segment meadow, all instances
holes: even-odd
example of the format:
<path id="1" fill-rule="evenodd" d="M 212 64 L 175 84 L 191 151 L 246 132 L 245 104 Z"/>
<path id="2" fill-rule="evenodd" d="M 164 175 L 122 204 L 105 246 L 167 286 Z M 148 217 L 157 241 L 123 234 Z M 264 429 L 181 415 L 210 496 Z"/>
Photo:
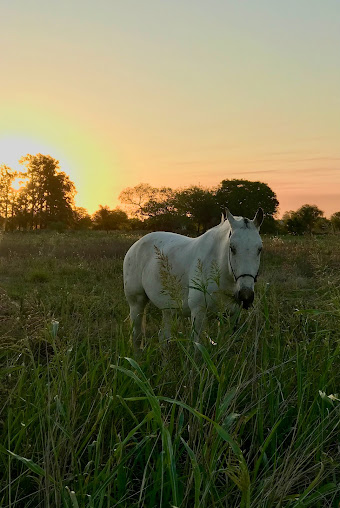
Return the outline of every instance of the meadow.
<path id="1" fill-rule="evenodd" d="M 199 345 L 192 343 L 190 324 L 181 318 L 174 320 L 172 341 L 164 353 L 159 345 L 160 312 L 156 309 L 148 308 L 147 339 L 139 360 L 133 359 L 128 310 L 123 292 L 122 263 L 126 250 L 138 238 L 137 234 L 92 232 L 59 234 L 43 232 L 3 234 L 0 248 L 0 505 L 9 508 L 29 507 L 101 508 L 126 507 L 265 508 L 340 507 L 340 347 L 340 237 L 335 235 L 308 237 L 264 237 L 264 248 L 254 307 L 242 312 L 236 330 L 232 318 L 222 314 L 216 322 L 216 346 L 207 341 Z"/>

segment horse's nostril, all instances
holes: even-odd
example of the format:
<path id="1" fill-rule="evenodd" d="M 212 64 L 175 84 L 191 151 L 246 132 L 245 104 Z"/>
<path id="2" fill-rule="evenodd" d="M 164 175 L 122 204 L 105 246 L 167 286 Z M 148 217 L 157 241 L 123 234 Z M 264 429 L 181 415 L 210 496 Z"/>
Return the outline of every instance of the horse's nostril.
<path id="1" fill-rule="evenodd" d="M 252 303 L 253 302 L 246 301 L 242 301 L 243 307 L 244 309 L 248 310 Z"/>
<path id="2" fill-rule="evenodd" d="M 254 300 L 254 291 L 248 288 L 243 288 L 239 291 L 238 298 L 241 304 L 242 303 L 244 308 L 247 309 L 250 307 Z"/>

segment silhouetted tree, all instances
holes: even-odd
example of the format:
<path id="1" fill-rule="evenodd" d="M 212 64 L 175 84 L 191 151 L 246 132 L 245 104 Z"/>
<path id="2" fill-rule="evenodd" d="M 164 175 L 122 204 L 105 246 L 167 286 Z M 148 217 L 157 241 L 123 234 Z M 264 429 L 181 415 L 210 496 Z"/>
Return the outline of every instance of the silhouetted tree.
<path id="1" fill-rule="evenodd" d="M 146 229 L 157 230 L 173 231 L 181 227 L 181 219 L 179 216 L 178 212 L 173 203 L 174 193 L 172 189 L 168 188 L 162 192 L 154 193 L 151 199 L 148 200 L 141 208 L 141 216 L 144 217 L 144 225 Z"/>
<path id="2" fill-rule="evenodd" d="M 140 218 L 148 215 L 145 211 L 145 205 L 151 201 L 160 202 L 166 199 L 173 191 L 169 188 L 159 188 L 153 187 L 146 183 L 141 183 L 133 187 L 129 187 L 124 189 L 120 194 L 118 198 L 127 208 L 127 209 L 130 214 Z"/>
<path id="3" fill-rule="evenodd" d="M 18 176 L 18 172 L 12 169 L 4 164 L 0 166 L 0 215 L 3 219 L 6 228 L 7 219 L 13 215 L 14 211 L 15 192 L 12 186 L 14 179 Z"/>
<path id="4" fill-rule="evenodd" d="M 174 212 L 165 212 L 160 214 L 152 216 L 144 220 L 144 224 L 146 229 L 151 230 L 157 230 L 177 232 L 195 230 L 192 226 L 192 222 L 190 218 L 184 215 L 184 216 Z"/>
<path id="5" fill-rule="evenodd" d="M 91 228 L 92 226 L 92 220 L 86 209 L 82 207 L 75 207 L 73 210 L 73 225 L 74 229 L 79 230 L 86 230 Z"/>
<path id="6" fill-rule="evenodd" d="M 134 217 L 128 219 L 128 225 L 129 229 L 134 230 L 140 230 L 147 229 L 145 221 L 142 221 L 141 219 Z"/>
<path id="7" fill-rule="evenodd" d="M 315 224 L 313 227 L 313 233 L 320 234 L 326 234 L 331 232 L 332 228 L 332 224 L 330 220 L 325 217 L 318 217 L 316 220 Z"/>
<path id="8" fill-rule="evenodd" d="M 141 207 L 140 211 L 141 217 L 152 218 L 167 214 L 176 214 L 177 210 L 174 205 L 174 201 L 175 191 L 168 188 L 163 190 L 165 192 L 156 193 Z"/>
<path id="9" fill-rule="evenodd" d="M 310 205 L 306 204 L 299 208 L 296 212 L 297 217 L 299 218 L 304 226 L 306 231 L 311 234 L 314 226 L 316 225 L 318 218 L 323 217 L 323 212 L 315 205 Z"/>
<path id="10" fill-rule="evenodd" d="M 197 233 L 204 232 L 209 228 L 218 223 L 220 219 L 220 209 L 215 195 L 211 190 L 197 186 L 192 186 L 185 189 L 177 191 L 173 200 L 174 205 L 180 215 L 186 216 L 191 218 L 196 227 Z"/>
<path id="11" fill-rule="evenodd" d="M 289 211 L 284 214 L 283 219 L 284 226 L 287 232 L 291 234 L 298 235 L 303 235 L 305 232 L 305 228 L 301 220 L 296 214 L 297 213 L 293 211 Z"/>
<path id="12" fill-rule="evenodd" d="M 312 205 L 306 204 L 301 207 L 295 211 L 291 211 L 286 213 L 283 218 L 286 228 L 289 233 L 300 235 L 307 233 L 312 234 L 313 230 L 317 224 L 319 219 L 323 217 L 323 212 L 316 205 Z"/>
<path id="13" fill-rule="evenodd" d="M 14 193 L 12 202 L 11 203 L 11 213 L 9 218 L 7 222 L 9 230 L 16 230 L 14 229 L 24 230 L 28 229 L 31 221 L 31 217 L 28 206 L 28 198 L 23 188 L 19 191 Z"/>
<path id="14" fill-rule="evenodd" d="M 27 180 L 27 184 L 20 192 L 25 195 L 25 212 L 30 215 L 30 228 L 45 228 L 58 223 L 67 226 L 72 224 L 73 214 L 72 209 L 75 191 L 75 187 L 66 173 L 59 171 L 59 161 L 48 155 L 37 154 L 35 155 L 28 154 L 21 158 L 19 162 L 27 167 L 24 175 Z"/>
<path id="15" fill-rule="evenodd" d="M 333 213 L 330 219 L 332 226 L 334 231 L 340 231 L 340 211 L 338 212 Z"/>
<path id="16" fill-rule="evenodd" d="M 265 213 L 265 219 L 260 231 L 264 232 L 266 228 L 266 222 L 268 222 L 268 226 L 273 223 L 270 218 L 274 218 L 278 210 L 279 203 L 276 195 L 272 189 L 265 183 L 257 181 L 251 181 L 240 179 L 234 179 L 232 180 L 223 180 L 218 188 L 216 192 L 216 199 L 221 209 L 228 207 L 233 214 L 246 217 L 252 219 L 259 207 L 262 207 Z"/>
<path id="17" fill-rule="evenodd" d="M 152 188 L 143 184 L 127 190 L 131 203 L 134 190 L 138 191 L 134 203 L 139 206 L 139 216 L 146 218 L 147 225 L 153 229 L 160 228 L 170 230 L 189 228 L 193 225 L 198 234 L 217 224 L 220 220 L 221 213 L 227 205 L 235 215 L 242 215 L 252 218 L 261 205 L 264 209 L 267 217 L 261 230 L 271 232 L 277 230 L 274 218 L 278 205 L 275 193 L 266 184 L 259 182 L 250 182 L 246 180 L 224 180 L 216 191 L 198 186 L 193 186 L 182 189 L 173 190 L 168 188 L 160 189 Z M 148 192 L 151 197 L 142 204 Z M 138 192 L 143 190 L 143 196 Z"/>
<path id="18" fill-rule="evenodd" d="M 93 214 L 93 220 L 94 228 L 107 231 L 112 230 L 122 229 L 128 226 L 129 221 L 127 215 L 124 211 L 119 209 L 111 210 L 108 206 L 104 206 L 100 205 L 100 207 L 98 211 Z"/>
<path id="19" fill-rule="evenodd" d="M 167 189 L 161 189 L 162 193 L 158 192 L 156 197 L 152 197 L 141 209 L 141 214 L 146 218 L 147 225 L 152 229 L 162 229 L 171 231 L 185 229 L 196 229 L 197 233 L 204 231 L 218 221 L 219 209 L 214 195 L 210 190 L 197 186 L 194 186 L 183 189 L 175 190 Z"/>

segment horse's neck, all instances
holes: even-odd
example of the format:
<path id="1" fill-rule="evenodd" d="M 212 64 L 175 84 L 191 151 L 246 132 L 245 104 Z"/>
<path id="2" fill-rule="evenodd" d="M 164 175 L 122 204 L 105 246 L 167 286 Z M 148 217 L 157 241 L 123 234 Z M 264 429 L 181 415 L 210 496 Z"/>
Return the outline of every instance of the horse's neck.
<path id="1" fill-rule="evenodd" d="M 224 222 L 207 231 L 201 238 L 205 246 L 205 251 L 209 253 L 207 261 L 209 266 L 212 263 L 217 263 L 220 274 L 220 288 L 225 289 L 229 288 L 230 284 L 231 275 L 230 275 L 228 258 L 229 254 L 229 240 L 231 228 L 230 227 L 229 222 Z"/>
<path id="2" fill-rule="evenodd" d="M 225 259 L 228 252 L 229 244 L 230 226 L 228 222 L 224 222 L 210 229 L 201 236 L 196 239 L 200 245 L 200 246 L 204 247 L 205 252 L 211 252 L 216 261 L 220 264 Z"/>
<path id="3" fill-rule="evenodd" d="M 208 241 L 222 247 L 222 250 L 229 242 L 229 237 L 231 229 L 229 222 L 226 221 L 208 230 L 201 238 L 206 237 Z"/>

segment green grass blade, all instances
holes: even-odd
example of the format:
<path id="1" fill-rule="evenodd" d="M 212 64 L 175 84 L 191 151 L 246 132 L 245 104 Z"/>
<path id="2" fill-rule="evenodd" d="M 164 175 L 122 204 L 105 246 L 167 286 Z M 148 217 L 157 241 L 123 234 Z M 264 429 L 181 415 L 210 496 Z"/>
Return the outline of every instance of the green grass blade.
<path id="1" fill-rule="evenodd" d="M 252 482 L 255 482 L 258 472 L 260 466 L 264 455 L 266 450 L 275 434 L 278 428 L 282 421 L 282 419 L 278 420 L 267 437 L 262 447 L 261 452 L 261 453 L 255 464 L 253 473 L 252 478 Z"/>
<path id="2" fill-rule="evenodd" d="M 178 479 L 176 469 L 176 463 L 174 455 L 172 443 L 170 434 L 167 428 L 164 426 L 162 433 L 162 440 L 163 448 L 165 451 L 167 459 L 167 463 L 172 491 L 173 497 L 173 502 L 175 506 L 179 506 Z"/>
<path id="3" fill-rule="evenodd" d="M 158 399 L 168 402 L 172 404 L 176 404 L 183 408 L 187 410 L 199 418 L 207 421 L 211 423 L 214 427 L 217 432 L 223 440 L 229 443 L 232 449 L 235 454 L 239 459 L 244 461 L 243 455 L 240 448 L 236 442 L 225 429 L 218 424 L 210 418 L 203 414 L 186 404 L 181 401 L 175 400 L 167 397 L 159 396 Z"/>
<path id="4" fill-rule="evenodd" d="M 182 437 L 180 438 L 190 458 L 193 470 L 194 479 L 195 487 L 195 507 L 199 507 L 200 488 L 201 490 L 202 481 L 203 481 L 199 465 L 196 457 L 193 451 L 189 446 L 185 440 Z"/>
<path id="5" fill-rule="evenodd" d="M 220 377 L 216 367 L 213 362 L 206 348 L 201 344 L 195 341 L 195 345 L 199 351 L 200 351 L 205 362 L 208 368 L 213 375 L 214 375 L 218 382 L 220 382 Z"/>
<path id="6" fill-rule="evenodd" d="M 46 473 L 44 469 L 40 466 L 31 460 L 10 451 L 11 450 L 6 450 L 7 453 L 21 462 L 30 470 L 36 474 L 42 477 L 46 477 Z M 50 482 L 54 482 L 54 480 L 50 475 L 49 478 Z"/>
<path id="7" fill-rule="evenodd" d="M 161 428 L 162 426 L 161 411 L 160 407 L 159 402 L 153 392 L 148 382 L 149 381 L 144 381 L 139 378 L 135 373 L 128 369 L 118 366 L 112 366 L 112 367 L 128 376 L 134 380 L 135 382 L 146 395 L 149 402 L 154 413 L 154 415 Z"/>

